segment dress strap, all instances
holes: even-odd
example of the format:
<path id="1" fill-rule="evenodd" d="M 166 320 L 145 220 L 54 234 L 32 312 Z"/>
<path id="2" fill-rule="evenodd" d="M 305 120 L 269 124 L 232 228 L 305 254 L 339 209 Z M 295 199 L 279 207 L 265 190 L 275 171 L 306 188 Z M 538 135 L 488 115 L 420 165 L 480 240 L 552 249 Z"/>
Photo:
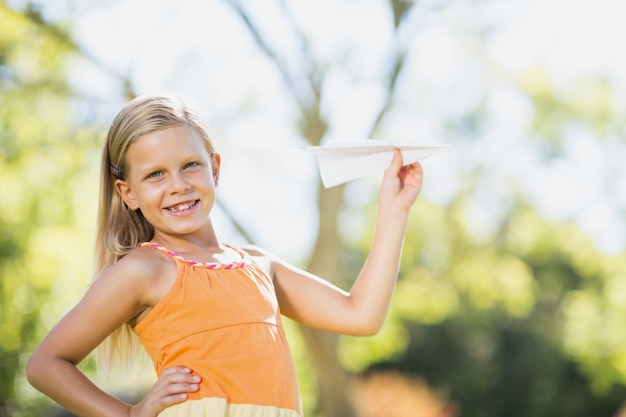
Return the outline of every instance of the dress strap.
<path id="1" fill-rule="evenodd" d="M 226 269 L 243 268 L 246 264 L 244 260 L 245 256 L 245 253 L 238 249 L 226 244 L 223 245 L 234 250 L 240 255 L 242 261 L 235 261 L 227 263 L 217 262 L 200 262 L 187 259 L 177 253 L 172 251 L 157 243 L 151 242 L 143 242 L 138 245 L 138 247 L 150 247 L 166 254 L 169 256 L 189 265 L 199 267 L 210 269 Z"/>

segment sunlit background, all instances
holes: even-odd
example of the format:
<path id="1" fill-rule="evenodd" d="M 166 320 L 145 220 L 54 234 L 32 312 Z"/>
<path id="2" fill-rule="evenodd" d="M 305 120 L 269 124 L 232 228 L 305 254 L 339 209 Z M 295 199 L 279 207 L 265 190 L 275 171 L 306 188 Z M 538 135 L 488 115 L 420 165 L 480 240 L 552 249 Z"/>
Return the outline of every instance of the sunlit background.
<path id="1" fill-rule="evenodd" d="M 167 92 L 188 97 L 205 116 L 223 159 L 215 221 L 222 241 L 238 244 L 252 241 L 305 268 L 326 261 L 316 257 L 323 202 L 329 190 L 320 189 L 316 161 L 301 148 L 332 138 L 366 138 L 452 144 L 454 150 L 424 160 L 425 185 L 408 231 L 402 271 L 389 319 L 380 335 L 367 339 L 341 338 L 335 342 L 338 365 L 351 383 L 342 406 L 325 397 L 318 363 L 297 326 L 288 323 L 308 417 L 525 416 L 584 417 L 617 415 L 626 398 L 626 168 L 626 56 L 621 45 L 626 36 L 626 4 L 613 0 L 238 1 L 234 0 L 34 1 L 3 0 L 0 9 L 0 417 L 54 416 L 55 408 L 24 381 L 23 366 L 34 346 L 61 315 L 77 301 L 90 280 L 100 149 L 107 128 L 120 107 L 134 95 Z M 369 245 L 378 176 L 353 181 L 342 188 L 339 215 L 342 281 L 357 273 Z"/>
<path id="2" fill-rule="evenodd" d="M 543 213 L 554 220 L 576 219 L 602 251 L 617 252 L 624 248 L 624 231 L 617 227 L 626 201 L 624 182 L 624 152 L 618 132 L 590 130 L 586 123 L 567 125 L 552 144 L 536 143 L 529 133 L 536 109 L 527 94 L 541 94 L 549 88 L 557 101 L 575 101 L 579 111 L 620 113 L 626 101 L 620 94 L 626 80 L 626 55 L 620 53 L 619 42 L 626 34 L 623 22 L 626 6 L 610 1 L 537 1 L 418 1 L 396 41 L 409 50 L 395 99 L 398 103 L 377 138 L 423 142 L 452 142 L 457 148 L 456 155 L 427 164 L 433 173 L 425 191 L 427 197 L 445 204 L 460 186 L 463 171 L 483 164 L 490 172 L 487 186 L 508 188 L 513 180 Z M 290 226 L 307 234 L 300 244 L 272 242 L 291 257 L 299 257 L 313 233 L 301 221 L 311 217 L 312 191 L 302 183 L 314 181 L 315 167 L 308 156 L 291 151 L 289 158 L 278 157 L 304 144 L 294 126 L 295 110 L 280 74 L 254 42 L 230 7 L 218 1 L 201 2 L 147 1 L 115 2 L 100 5 L 72 3 L 72 38 L 93 58 L 87 62 L 77 62 L 70 75 L 70 82 L 88 94 L 110 103 L 112 91 L 120 90 L 119 79 L 93 64 L 129 77 L 137 94 L 168 90 L 196 99 L 214 129 L 223 153 L 227 154 L 225 179 L 224 195 L 261 169 L 269 186 L 249 188 L 290 197 L 288 215 L 276 212 L 282 205 L 264 198 L 273 208 L 258 235 L 268 237 L 276 224 L 271 217 L 294 222 Z M 317 1 L 288 4 L 293 17 L 305 35 L 309 51 L 326 70 L 321 108 L 329 124 L 328 137 L 353 138 L 367 135 L 385 94 L 380 81 L 390 69 L 389 59 L 394 43 L 388 4 L 381 1 Z M 252 15 L 256 26 L 268 37 L 289 71 L 302 71 L 302 53 L 279 3 L 241 2 Z M 450 132 L 445 120 L 472 112 L 483 112 L 484 123 L 471 138 Z M 42 2 L 43 10 L 52 19 L 68 19 L 68 2 Z M 478 220 L 481 227 L 488 227 L 499 203 L 481 203 L 479 209 L 486 218 Z M 545 124 L 556 129 L 564 116 L 555 108 L 556 114 L 547 114 Z M 502 194 L 487 190 L 477 190 L 487 194 Z M 247 206 L 231 199 L 235 207 Z M 559 158 L 545 160 L 552 153 Z M 106 108 L 112 114 L 117 107 Z"/>

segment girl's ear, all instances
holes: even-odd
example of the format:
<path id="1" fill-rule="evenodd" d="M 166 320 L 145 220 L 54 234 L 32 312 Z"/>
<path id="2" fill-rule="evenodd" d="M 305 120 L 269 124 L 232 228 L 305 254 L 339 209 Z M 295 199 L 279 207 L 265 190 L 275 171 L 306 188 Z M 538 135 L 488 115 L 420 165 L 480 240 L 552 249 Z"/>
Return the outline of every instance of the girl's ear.
<path id="1" fill-rule="evenodd" d="M 220 171 L 221 158 L 219 154 L 217 153 L 216 153 L 211 156 L 211 165 L 215 186 L 219 185 L 218 184 L 219 177 Z"/>
<path id="2" fill-rule="evenodd" d="M 115 183 L 115 188 L 118 193 L 121 197 L 125 203 L 131 210 L 135 210 L 139 208 L 139 206 L 128 184 L 125 180 L 116 179 L 114 185 Z"/>

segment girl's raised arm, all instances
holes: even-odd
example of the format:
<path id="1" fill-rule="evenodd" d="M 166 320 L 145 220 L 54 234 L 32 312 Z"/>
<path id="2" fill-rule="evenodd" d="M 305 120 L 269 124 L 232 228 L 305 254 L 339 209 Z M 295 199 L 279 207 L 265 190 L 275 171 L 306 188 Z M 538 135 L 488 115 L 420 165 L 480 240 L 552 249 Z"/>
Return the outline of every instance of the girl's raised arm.
<path id="1" fill-rule="evenodd" d="M 292 266 L 277 258 L 272 258 L 272 274 L 274 279 L 282 313 L 306 325 L 324 330 L 353 335 L 371 335 L 377 333 L 384 323 L 397 277 L 404 236 L 410 209 L 421 191 L 423 174 L 420 163 L 403 166 L 401 152 L 395 148 L 393 159 L 383 178 L 379 194 L 379 206 L 376 227 L 369 254 L 361 271 L 349 292 L 343 291 L 330 283 Z"/>

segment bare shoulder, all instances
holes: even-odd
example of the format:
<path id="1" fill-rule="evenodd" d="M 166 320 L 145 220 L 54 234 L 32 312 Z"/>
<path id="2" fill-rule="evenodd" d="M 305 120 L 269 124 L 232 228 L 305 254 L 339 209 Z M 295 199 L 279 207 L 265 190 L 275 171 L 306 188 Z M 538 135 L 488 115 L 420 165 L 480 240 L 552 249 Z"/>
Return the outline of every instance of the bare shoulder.
<path id="1" fill-rule="evenodd" d="M 176 275 L 176 266 L 173 260 L 166 255 L 149 248 L 136 248 L 131 251 L 121 259 L 107 269 L 96 279 L 106 281 L 108 285 L 120 286 L 131 292 L 137 292 L 139 301 L 148 305 L 153 305 L 156 296 L 157 301 L 160 299 L 159 294 L 162 287 L 172 283 Z"/>
<path id="2" fill-rule="evenodd" d="M 256 257 L 262 257 L 271 256 L 272 254 L 264 249 L 254 245 L 246 245 L 242 247 L 242 249 L 251 256 Z"/>
<path id="3" fill-rule="evenodd" d="M 126 281 L 128 280 L 136 282 L 160 270 L 164 265 L 162 258 L 158 252 L 145 248 L 137 248 L 132 250 L 119 260 L 102 272 L 98 279 L 114 279 L 111 277 L 120 277 L 120 280 Z"/>
<path id="4" fill-rule="evenodd" d="M 118 261 L 116 265 L 121 265 L 135 273 L 142 275 L 147 274 L 152 275 L 156 273 L 162 272 L 164 268 L 172 267 L 175 265 L 173 260 L 168 256 L 158 251 L 148 247 L 139 247 L 141 248 L 136 248 L 131 251 L 119 261 Z"/>
<path id="5" fill-rule="evenodd" d="M 253 262 L 263 269 L 269 276 L 274 276 L 276 264 L 281 263 L 281 260 L 277 256 L 270 252 L 264 249 L 257 246 L 251 245 L 247 245 L 241 248 L 252 258 Z"/>
<path id="6" fill-rule="evenodd" d="M 296 276 L 303 276 L 312 277 L 312 275 L 290 263 L 277 255 L 265 249 L 252 245 L 248 245 L 243 248 L 253 259 L 255 263 L 262 267 L 275 281 L 279 280 L 292 279 Z"/>

